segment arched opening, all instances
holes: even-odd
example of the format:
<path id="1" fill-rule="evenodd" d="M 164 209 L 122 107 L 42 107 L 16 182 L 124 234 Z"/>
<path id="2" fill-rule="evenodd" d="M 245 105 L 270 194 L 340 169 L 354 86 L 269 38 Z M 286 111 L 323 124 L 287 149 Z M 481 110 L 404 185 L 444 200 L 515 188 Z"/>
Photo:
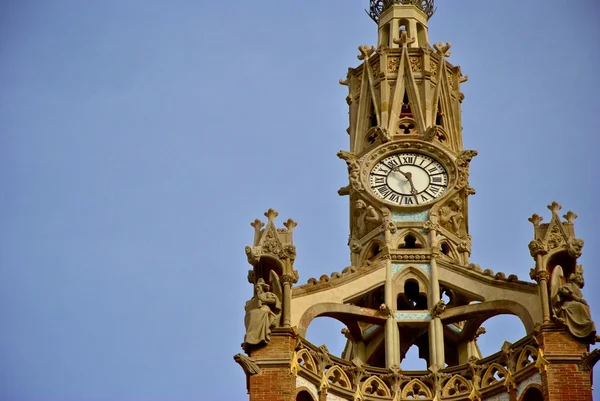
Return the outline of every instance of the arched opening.
<path id="1" fill-rule="evenodd" d="M 306 390 L 302 390 L 297 394 L 296 399 L 296 401 L 315 401 L 315 400 L 311 394 L 307 391 Z"/>
<path id="2" fill-rule="evenodd" d="M 441 253 L 447 256 L 450 256 L 451 250 L 450 246 L 446 243 L 445 242 L 441 244 L 440 249 Z"/>
<path id="3" fill-rule="evenodd" d="M 397 300 L 397 310 L 427 310 L 427 297 L 425 293 L 420 291 L 419 284 L 416 280 L 410 279 L 405 281 L 404 288 L 404 292 L 398 295 Z"/>
<path id="4" fill-rule="evenodd" d="M 418 249 L 423 248 L 423 244 L 420 243 L 415 235 L 411 233 L 408 233 L 404 238 L 403 242 L 399 244 L 398 248 L 401 249 Z"/>
<path id="5" fill-rule="evenodd" d="M 539 388 L 535 387 L 529 387 L 525 392 L 520 400 L 523 401 L 544 401 L 544 398 L 542 392 Z"/>
<path id="6" fill-rule="evenodd" d="M 256 274 L 255 281 L 262 278 L 266 284 L 271 285 L 270 278 L 270 272 L 274 271 L 280 278 L 283 272 L 281 266 L 276 262 L 268 257 L 262 257 L 260 261 L 255 268 Z"/>
<path id="7" fill-rule="evenodd" d="M 348 340 L 342 333 L 342 329 L 347 329 L 347 326 L 333 318 L 322 316 L 314 319 L 307 328 L 306 336 L 305 338 L 311 343 L 316 346 L 325 345 L 331 355 L 342 356 L 346 347 Z"/>
<path id="8" fill-rule="evenodd" d="M 377 243 L 373 243 L 367 252 L 365 256 L 365 260 L 372 260 L 378 256 L 381 253 L 381 249 L 379 244 Z"/>
<path id="9" fill-rule="evenodd" d="M 547 267 L 548 272 L 552 277 L 552 273 L 557 265 L 559 265 L 562 267 L 564 275 L 564 280 L 568 280 L 570 274 L 575 271 L 576 263 L 576 259 L 571 257 L 565 250 L 565 252 L 561 252 L 554 255 L 548 260 Z M 548 285 L 551 285 L 551 280 L 548 280 Z"/>
<path id="10" fill-rule="evenodd" d="M 526 334 L 524 326 L 520 319 L 514 315 L 497 315 L 486 320 L 480 325 L 486 328 L 486 334 L 481 335 L 477 344 L 483 356 L 491 355 L 501 350 L 504 342 L 514 343 L 524 337 Z"/>

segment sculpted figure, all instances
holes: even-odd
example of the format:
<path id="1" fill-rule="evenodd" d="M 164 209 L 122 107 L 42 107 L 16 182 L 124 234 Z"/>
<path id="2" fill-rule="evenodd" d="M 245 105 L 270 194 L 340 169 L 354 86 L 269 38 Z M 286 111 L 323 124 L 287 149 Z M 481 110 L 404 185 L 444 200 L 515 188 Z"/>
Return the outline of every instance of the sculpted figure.
<path id="1" fill-rule="evenodd" d="M 448 205 L 443 206 L 440 210 L 440 215 L 439 220 L 442 226 L 453 232 L 458 233 L 460 229 L 461 223 L 464 218 L 462 211 L 462 200 L 459 198 L 455 198 L 450 201 Z"/>
<path id="2" fill-rule="evenodd" d="M 246 302 L 245 309 L 246 312 L 244 321 L 246 330 L 243 346 L 245 349 L 249 346 L 269 343 L 271 336 L 271 328 L 278 327 L 281 315 L 281 309 L 282 291 L 278 276 L 274 271 L 270 271 L 270 281 L 273 287 L 273 292 L 268 284 L 265 283 L 264 279 L 260 278 L 255 285 L 255 293 L 253 298 Z"/>
<path id="3" fill-rule="evenodd" d="M 574 273 L 570 273 L 568 281 L 564 285 L 562 282 L 564 275 L 562 267 L 558 265 L 553 268 L 551 284 L 551 300 L 552 310 L 556 320 L 566 325 L 570 333 L 574 336 L 580 338 L 586 338 L 590 336 L 595 336 L 596 330 L 595 325 L 591 318 L 590 309 L 582 294 L 581 289 L 584 285 L 583 273 L 583 269 L 581 265 L 577 265 Z"/>
<path id="4" fill-rule="evenodd" d="M 357 221 L 356 225 L 357 229 L 357 237 L 360 238 L 366 234 L 370 231 L 376 226 L 382 223 L 382 219 L 380 215 L 373 206 L 367 205 L 364 201 L 359 199 L 355 203 L 355 211 L 357 215 Z"/>

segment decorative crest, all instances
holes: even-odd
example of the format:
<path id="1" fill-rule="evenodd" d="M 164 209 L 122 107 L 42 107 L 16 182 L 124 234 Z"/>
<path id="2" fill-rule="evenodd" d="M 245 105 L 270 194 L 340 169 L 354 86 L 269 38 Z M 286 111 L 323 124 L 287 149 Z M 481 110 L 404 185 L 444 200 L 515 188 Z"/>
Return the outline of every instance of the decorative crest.
<path id="1" fill-rule="evenodd" d="M 379 22 L 379 18 L 381 14 L 394 5 L 413 5 L 424 12 L 429 19 L 435 13 L 436 9 L 434 5 L 434 0 L 370 0 L 369 10 L 365 10 L 371 19 L 377 23 Z"/>

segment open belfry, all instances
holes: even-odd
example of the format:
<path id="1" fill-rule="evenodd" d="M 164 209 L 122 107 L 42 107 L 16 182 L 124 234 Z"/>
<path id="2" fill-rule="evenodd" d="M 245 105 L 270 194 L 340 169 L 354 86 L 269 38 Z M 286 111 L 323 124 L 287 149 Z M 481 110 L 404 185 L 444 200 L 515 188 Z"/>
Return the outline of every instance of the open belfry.
<path id="1" fill-rule="evenodd" d="M 269 208 L 265 220 L 255 219 L 253 244 L 245 249 L 250 266 L 247 278 L 253 289 L 245 306 L 243 352 L 234 356 L 245 372 L 250 401 L 427 400 L 547 400 L 592 400 L 592 368 L 600 357 L 599 349 L 590 352 L 590 345 L 598 340 L 589 307 L 582 295 L 584 269 L 578 263 L 584 241 L 576 237 L 574 225 L 577 215 L 553 201 L 548 207 L 546 224 L 537 213 L 530 217 L 534 234 L 529 246 L 534 266 L 526 280 L 481 268 L 470 260 L 469 197 L 476 193 L 469 183 L 469 165 L 477 151 L 463 149 L 461 117 L 462 85 L 467 79 L 459 67 L 449 63 L 450 43 L 429 44 L 427 23 L 434 11 L 433 0 L 371 0 L 368 14 L 378 25 L 378 46 L 359 46 L 359 62 L 340 83 L 348 87 L 349 123 L 349 148 L 338 153 L 348 169 L 348 184 L 337 192 L 349 200 L 349 247 L 351 266 L 299 283 L 299 273 L 294 267 L 296 252 L 292 236 L 297 223 L 290 219 L 277 226 L 277 212 Z M 486 332 L 481 323 L 501 313 L 515 315 L 521 320 L 527 336 L 514 343 L 506 342 L 494 355 L 482 355 L 477 340 Z M 304 338 L 311 321 L 323 315 L 343 322 L 346 345 L 341 356 L 331 355 L 326 346 L 312 344 Z M 408 371 L 401 367 L 409 347 L 416 346 L 429 369 L 425 371 Z"/>

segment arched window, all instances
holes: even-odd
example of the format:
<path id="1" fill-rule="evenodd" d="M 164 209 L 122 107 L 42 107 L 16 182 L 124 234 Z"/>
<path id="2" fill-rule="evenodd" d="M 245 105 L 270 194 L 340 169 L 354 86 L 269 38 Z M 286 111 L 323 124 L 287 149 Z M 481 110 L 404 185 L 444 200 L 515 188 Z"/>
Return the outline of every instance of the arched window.
<path id="1" fill-rule="evenodd" d="M 314 401 L 314 399 L 312 395 L 307 391 L 306 390 L 302 390 L 297 394 L 296 399 L 296 401 Z"/>
<path id="2" fill-rule="evenodd" d="M 542 393 L 539 388 L 535 387 L 529 387 L 523 395 L 521 399 L 521 401 L 544 401 L 544 398 Z"/>

